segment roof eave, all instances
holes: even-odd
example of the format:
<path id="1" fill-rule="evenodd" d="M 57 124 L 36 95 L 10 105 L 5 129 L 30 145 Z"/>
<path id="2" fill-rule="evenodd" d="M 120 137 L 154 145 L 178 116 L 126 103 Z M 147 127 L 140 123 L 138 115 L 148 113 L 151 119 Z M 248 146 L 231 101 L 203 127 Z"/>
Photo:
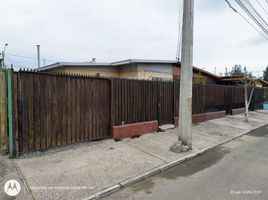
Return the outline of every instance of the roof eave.
<path id="1" fill-rule="evenodd" d="M 92 66 L 92 67 L 95 66 L 113 66 L 109 63 L 88 63 L 84 62 L 86 63 L 74 62 L 60 62 L 56 63 L 46 66 L 39 68 L 37 69 L 41 71 L 42 71 L 46 70 L 59 68 L 62 67 L 77 67 Z"/>

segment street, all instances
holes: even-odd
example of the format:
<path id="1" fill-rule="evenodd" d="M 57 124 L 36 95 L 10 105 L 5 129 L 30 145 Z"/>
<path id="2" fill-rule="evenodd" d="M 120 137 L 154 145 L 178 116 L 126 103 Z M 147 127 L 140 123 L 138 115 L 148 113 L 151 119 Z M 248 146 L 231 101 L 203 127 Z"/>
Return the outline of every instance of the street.
<path id="1" fill-rule="evenodd" d="M 161 200 L 165 199 L 170 200 L 176 199 L 191 200 L 202 200 L 215 199 L 219 200 L 234 199 L 259 199 L 268 200 L 268 126 L 266 125 L 245 135 L 242 137 L 220 146 L 215 149 L 193 159 L 187 161 L 164 172 L 155 175 L 135 184 L 123 189 L 104 198 L 106 200 L 111 199 L 116 200 L 121 199 L 138 200 L 157 199 Z"/>

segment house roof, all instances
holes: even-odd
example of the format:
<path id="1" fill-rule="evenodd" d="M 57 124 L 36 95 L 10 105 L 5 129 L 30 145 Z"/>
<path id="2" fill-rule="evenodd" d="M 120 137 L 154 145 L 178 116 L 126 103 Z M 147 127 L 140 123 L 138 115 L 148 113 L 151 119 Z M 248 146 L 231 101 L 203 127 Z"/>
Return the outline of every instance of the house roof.
<path id="1" fill-rule="evenodd" d="M 242 81 L 249 80 L 254 81 L 255 79 L 250 77 L 242 76 L 223 76 L 225 77 L 221 77 L 220 80 L 223 81 L 229 81 L 233 82 Z"/>
<path id="2" fill-rule="evenodd" d="M 144 59 L 127 59 L 129 60 L 124 60 L 111 63 L 113 66 L 122 65 L 134 63 L 144 63 L 159 64 L 176 64 L 179 62 L 176 60 L 160 60 Z"/>
<path id="3" fill-rule="evenodd" d="M 216 75 L 216 74 L 211 73 L 203 69 L 193 66 L 193 70 L 207 75 L 208 76 L 212 77 L 216 79 L 220 79 L 221 77 Z"/>
<path id="4" fill-rule="evenodd" d="M 84 62 L 56 62 L 58 63 L 53 63 L 53 64 L 38 68 L 39 71 L 42 71 L 52 69 L 68 66 L 73 67 L 79 67 L 96 66 L 112 66 L 111 63 L 100 63 Z"/>
<path id="5" fill-rule="evenodd" d="M 49 65 L 39 68 L 38 69 L 39 71 L 43 71 L 47 70 L 52 69 L 63 67 L 86 67 L 93 66 L 91 67 L 105 66 L 109 67 L 118 66 L 135 63 L 157 64 L 170 64 L 177 65 L 179 61 L 175 60 L 164 60 L 144 59 L 126 59 L 128 60 L 123 60 L 115 62 L 107 63 L 101 63 L 93 62 L 95 63 L 89 62 L 59 62 Z M 219 79 L 220 77 L 205 70 L 195 67 L 193 67 L 193 70 L 199 72 L 200 72 L 208 76 L 212 77 L 216 79 Z"/>
<path id="6" fill-rule="evenodd" d="M 268 87 L 268 82 L 262 79 L 257 79 L 252 77 L 238 76 L 224 76 L 226 77 L 222 77 L 221 76 L 220 81 L 227 83 L 226 82 L 236 83 L 236 82 L 248 80 L 256 82 L 257 81 L 259 81 L 262 85 L 264 87 Z"/>
<path id="7" fill-rule="evenodd" d="M 60 62 L 54 63 L 50 65 L 45 66 L 38 69 L 39 70 L 41 71 L 51 69 L 68 66 L 74 67 L 78 67 L 97 66 L 117 66 L 134 63 L 143 63 L 162 64 L 175 64 L 179 62 L 175 60 L 158 60 L 140 59 L 127 59 L 129 60 L 125 60 L 109 63 L 100 63 L 94 62 L 96 63 L 88 62 Z"/>

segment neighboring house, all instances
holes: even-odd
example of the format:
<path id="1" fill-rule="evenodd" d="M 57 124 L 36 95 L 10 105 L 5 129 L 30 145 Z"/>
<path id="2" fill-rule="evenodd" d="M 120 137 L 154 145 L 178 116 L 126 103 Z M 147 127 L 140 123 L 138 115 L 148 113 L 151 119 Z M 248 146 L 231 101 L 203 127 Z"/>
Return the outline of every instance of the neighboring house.
<path id="1" fill-rule="evenodd" d="M 157 60 L 135 59 L 125 60 L 111 63 L 79 62 L 61 62 L 39 68 L 40 71 L 55 72 L 59 72 L 79 74 L 97 76 L 105 77 L 124 78 L 134 79 L 155 80 L 168 80 L 179 79 L 180 73 L 180 64 L 175 60 Z M 194 67 L 193 72 L 193 78 L 194 82 L 209 83 L 217 83 L 219 77 L 208 72 L 204 70 Z"/>
<path id="2" fill-rule="evenodd" d="M 256 87 L 268 88 L 268 82 L 262 79 L 259 79 L 255 80 Z"/>
<path id="3" fill-rule="evenodd" d="M 234 85 L 241 84 L 245 79 L 249 79 L 253 81 L 254 81 L 255 86 L 259 88 L 268 88 L 268 82 L 264 80 L 260 79 L 251 78 L 243 76 L 224 76 L 226 77 L 221 77 L 219 83 L 225 85 Z"/>
<path id="4" fill-rule="evenodd" d="M 195 67 L 193 67 L 193 81 L 194 83 L 205 84 L 217 84 L 219 82 L 220 78 L 220 77 L 216 75 L 202 69 Z M 176 63 L 173 67 L 173 71 L 174 79 L 180 80 L 181 70 L 180 65 L 179 65 Z"/>

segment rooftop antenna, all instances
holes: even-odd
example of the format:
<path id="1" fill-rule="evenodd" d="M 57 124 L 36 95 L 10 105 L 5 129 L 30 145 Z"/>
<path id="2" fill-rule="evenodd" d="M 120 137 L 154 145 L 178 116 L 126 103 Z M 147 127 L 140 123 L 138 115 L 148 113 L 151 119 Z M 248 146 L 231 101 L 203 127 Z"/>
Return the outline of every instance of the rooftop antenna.
<path id="1" fill-rule="evenodd" d="M 228 76 L 228 70 L 226 66 L 225 71 L 225 76 Z"/>
<path id="2" fill-rule="evenodd" d="M 89 62 L 91 63 L 95 63 L 96 62 L 96 58 L 91 58 L 93 59 Z"/>

